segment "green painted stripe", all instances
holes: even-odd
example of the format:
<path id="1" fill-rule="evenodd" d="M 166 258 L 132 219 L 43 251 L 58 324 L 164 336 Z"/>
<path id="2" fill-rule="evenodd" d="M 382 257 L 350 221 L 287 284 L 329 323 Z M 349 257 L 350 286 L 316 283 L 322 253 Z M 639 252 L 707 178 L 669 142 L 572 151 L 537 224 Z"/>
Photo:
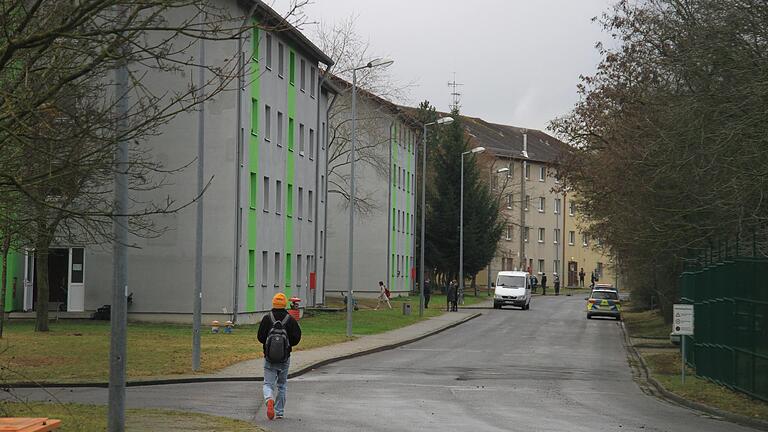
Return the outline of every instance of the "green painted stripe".
<path id="1" fill-rule="evenodd" d="M 407 186 L 405 191 L 406 199 L 406 212 L 407 218 L 406 225 L 408 228 L 406 231 L 405 242 L 406 270 L 406 287 L 409 291 L 412 285 L 410 256 L 411 254 L 411 233 L 414 227 L 410 226 L 411 202 L 410 187 Z M 404 147 L 406 155 L 407 164 L 406 176 L 407 180 L 405 184 L 410 186 L 410 174 L 413 168 L 413 160 L 411 156 L 409 142 L 410 137 L 406 134 L 406 142 L 403 147 Z"/>
<path id="2" fill-rule="evenodd" d="M 390 289 L 395 289 L 396 277 L 396 265 L 398 257 L 397 238 L 397 201 L 397 180 L 396 176 L 398 175 L 397 164 L 398 160 L 397 155 L 397 147 L 398 143 L 397 136 L 398 128 L 396 122 L 392 125 L 390 152 L 390 156 L 392 163 L 391 169 L 392 171 L 391 177 L 393 180 L 390 185 L 391 191 L 391 203 L 393 215 L 392 220 L 392 228 L 390 244 L 392 267 L 389 284 Z"/>
<path id="3" fill-rule="evenodd" d="M 288 136 L 288 149 L 286 156 L 285 182 L 287 191 L 297 187 L 294 185 L 295 179 L 295 159 L 297 156 L 295 149 L 296 130 L 298 127 L 296 119 L 296 101 L 297 93 L 295 80 L 296 70 L 296 52 L 293 48 L 289 48 L 289 81 L 287 90 L 289 127 Z M 285 214 L 284 254 L 285 258 L 285 295 L 290 298 L 292 291 L 292 261 L 295 257 L 293 239 L 293 218 L 292 211 L 289 213 L 288 209 L 292 209 L 293 205 L 293 194 L 287 197 L 288 204 Z"/>
<path id="4" fill-rule="evenodd" d="M 258 121 L 260 109 L 260 71 L 259 54 L 260 34 L 258 28 L 254 28 L 252 37 L 251 88 L 251 123 L 249 143 L 249 161 L 248 165 L 249 173 L 249 207 L 247 217 L 247 227 L 248 235 L 247 239 L 248 251 L 247 279 L 245 312 L 256 312 L 256 281 L 257 277 L 256 264 L 257 224 L 258 188 L 260 183 L 258 175 L 259 157 L 259 125 Z M 252 23 L 256 26 L 256 19 Z"/>

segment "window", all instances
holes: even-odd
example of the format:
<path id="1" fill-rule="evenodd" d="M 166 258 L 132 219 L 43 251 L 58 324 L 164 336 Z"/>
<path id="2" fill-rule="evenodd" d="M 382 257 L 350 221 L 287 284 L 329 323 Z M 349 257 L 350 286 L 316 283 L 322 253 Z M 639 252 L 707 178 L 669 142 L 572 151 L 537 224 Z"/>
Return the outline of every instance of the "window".
<path id="1" fill-rule="evenodd" d="M 252 210 L 256 208 L 257 194 L 258 181 L 257 180 L 258 175 L 254 173 L 250 173 L 249 197 L 249 206 Z"/>
<path id="2" fill-rule="evenodd" d="M 415 183 L 415 175 L 413 174 L 411 174 L 411 183 L 413 187 L 412 186 L 411 194 L 414 195 L 415 195 L 416 184 Z"/>
<path id="3" fill-rule="evenodd" d="M 315 136 L 314 130 L 310 128 L 309 131 L 309 158 L 312 159 L 314 158 Z"/>
<path id="4" fill-rule="evenodd" d="M 574 245 L 575 243 L 575 231 L 569 231 L 569 237 L 568 244 L 570 245 Z"/>
<path id="5" fill-rule="evenodd" d="M 262 287 L 266 287 L 268 282 L 268 252 L 263 250 L 262 255 L 262 264 L 261 285 Z"/>
<path id="6" fill-rule="evenodd" d="M 400 210 L 397 210 L 397 220 L 396 218 L 397 230 L 399 233 L 400 229 Z"/>
<path id="7" fill-rule="evenodd" d="M 554 213 L 556 214 L 560 214 L 561 208 L 561 200 L 560 198 L 556 198 L 554 202 L 555 204 Z"/>
<path id="8" fill-rule="evenodd" d="M 530 178 L 530 167 L 531 165 L 525 162 L 523 162 L 525 166 L 525 173 L 524 175 L 526 180 L 529 180 Z"/>
<path id="9" fill-rule="evenodd" d="M 254 286 L 255 282 L 255 250 L 249 250 L 248 255 L 248 271 L 247 282 L 248 286 Z"/>
<path id="10" fill-rule="evenodd" d="M 326 185 L 324 179 L 324 175 L 321 175 L 320 188 L 321 186 L 320 197 L 320 202 L 323 203 L 324 201 L 325 191 Z"/>
<path id="11" fill-rule="evenodd" d="M 556 274 L 560 272 L 560 260 L 554 260 L 553 263 L 553 273 Z"/>
<path id="12" fill-rule="evenodd" d="M 285 279 L 285 286 L 288 287 L 292 278 L 292 256 L 290 253 L 286 253 Z"/>
<path id="13" fill-rule="evenodd" d="M 546 175 L 546 166 L 541 166 L 539 169 L 539 181 L 541 182 L 545 181 Z"/>
<path id="14" fill-rule="evenodd" d="M 411 219 L 409 214 L 407 212 L 406 214 L 406 218 L 405 223 L 406 221 L 405 231 L 406 233 L 410 233 L 410 221 Z"/>
<path id="15" fill-rule="evenodd" d="M 296 259 L 297 257 L 296 264 L 297 275 L 296 280 L 296 285 L 297 287 L 301 287 L 302 277 L 302 255 L 298 254 L 297 253 Z"/>
<path id="16" fill-rule="evenodd" d="M 278 111 L 277 114 L 277 145 L 282 147 L 283 143 L 283 113 L 282 113 Z"/>
<path id="17" fill-rule="evenodd" d="M 252 59 L 257 62 L 259 61 L 259 44 L 260 40 L 259 35 L 259 29 L 257 28 L 253 30 L 252 41 Z"/>
<path id="18" fill-rule="evenodd" d="M 542 213 L 545 211 L 545 197 L 539 197 L 539 203 L 538 210 L 541 214 Z"/>
<path id="19" fill-rule="evenodd" d="M 288 125 L 288 149 L 289 151 L 293 151 L 294 147 L 294 133 L 295 135 L 294 126 L 294 119 L 290 117 L 289 116 Z"/>
<path id="20" fill-rule="evenodd" d="M 278 76 L 283 79 L 284 73 L 284 47 L 282 43 L 278 42 Z"/>
<path id="21" fill-rule="evenodd" d="M 557 244 L 558 243 L 559 243 L 560 234 L 561 230 L 559 228 L 555 228 L 554 231 L 554 236 L 553 243 Z"/>
<path id="22" fill-rule="evenodd" d="M 530 202 L 530 195 L 526 195 L 525 197 L 524 208 L 525 211 L 528 211 Z"/>
<path id="23" fill-rule="evenodd" d="M 270 196 L 269 191 L 270 181 L 269 177 L 265 176 L 263 179 L 263 209 L 264 213 L 269 211 L 269 198 Z"/>
<path id="24" fill-rule="evenodd" d="M 569 204 L 569 214 L 570 216 L 574 216 L 575 212 L 575 204 L 572 200 Z"/>
<path id="25" fill-rule="evenodd" d="M 295 52 L 291 51 L 289 53 L 289 82 L 291 85 L 295 85 L 295 73 L 296 65 Z"/>
<path id="26" fill-rule="evenodd" d="M 310 67 L 310 96 L 313 97 L 315 96 L 316 76 L 316 70 L 314 67 Z"/>
<path id="27" fill-rule="evenodd" d="M 512 240 L 513 226 L 514 225 L 507 225 L 505 240 L 509 241 Z"/>
<path id="28" fill-rule="evenodd" d="M 280 253 L 276 252 L 274 256 L 274 287 L 279 287 L 280 285 Z"/>
<path id="29" fill-rule="evenodd" d="M 251 123 L 251 134 L 257 137 L 258 125 L 258 100 L 252 97 L 251 116 L 252 114 Z"/>
<path id="30" fill-rule="evenodd" d="M 306 63 L 304 59 L 301 59 L 300 64 L 300 89 L 301 91 L 305 91 L 306 85 Z"/>
<path id="31" fill-rule="evenodd" d="M 603 276 L 603 272 L 604 266 L 603 268 L 603 263 L 599 262 L 597 262 L 595 271 L 597 279 L 598 278 L 602 278 Z"/>
<path id="32" fill-rule="evenodd" d="M 544 243 L 545 239 L 545 228 L 539 228 L 538 231 L 538 242 L 540 243 Z"/>
<path id="33" fill-rule="evenodd" d="M 300 123 L 299 128 L 299 153 L 302 157 L 304 154 L 305 145 L 304 140 L 304 124 Z"/>
<path id="34" fill-rule="evenodd" d="M 544 273 L 545 271 L 545 260 L 543 259 L 539 259 L 538 262 L 538 268 L 540 273 Z"/>
<path id="35" fill-rule="evenodd" d="M 270 141 L 271 139 L 271 110 L 270 106 L 266 105 L 265 106 L 265 134 L 264 136 L 266 141 Z"/>
<path id="36" fill-rule="evenodd" d="M 265 34 L 266 62 L 266 68 L 271 70 L 272 66 L 272 38 L 271 34 L 267 33 Z"/>
<path id="37" fill-rule="evenodd" d="M 321 147 L 324 151 L 325 147 L 326 133 L 326 127 L 325 122 L 322 122 L 321 131 L 321 138 L 320 136 L 321 143 Z"/>
<path id="38" fill-rule="evenodd" d="M 507 194 L 507 203 L 506 205 L 507 209 L 512 209 L 513 201 L 513 196 L 510 192 L 510 194 Z"/>
<path id="39" fill-rule="evenodd" d="M 282 208 L 282 183 L 279 179 L 276 182 L 276 192 L 275 196 L 276 200 L 275 212 L 278 214 L 281 214 Z"/>
<path id="40" fill-rule="evenodd" d="M 321 229 L 320 234 L 320 246 L 319 251 L 321 260 L 323 258 L 324 248 L 324 233 Z"/>
<path id="41" fill-rule="evenodd" d="M 311 222 L 312 220 L 314 207 L 313 206 L 313 191 L 309 189 L 308 194 L 307 204 L 308 212 L 307 219 Z"/>
<path id="42" fill-rule="evenodd" d="M 529 240 L 529 227 L 524 227 L 523 232 L 523 238 L 525 242 L 528 242 Z"/>
<path id="43" fill-rule="evenodd" d="M 298 191 L 298 218 L 301 219 L 303 218 L 303 211 L 304 213 L 303 207 L 304 209 L 303 202 L 303 188 L 299 186 Z"/>
<path id="44" fill-rule="evenodd" d="M 287 185 L 286 206 L 286 215 L 289 217 L 293 217 L 293 187 L 292 183 Z"/>
<path id="45" fill-rule="evenodd" d="M 582 246 L 588 246 L 588 234 L 584 233 L 582 235 Z"/>
<path id="46" fill-rule="evenodd" d="M 71 253 L 72 261 L 70 266 L 71 276 L 71 283 L 83 283 L 84 277 L 84 271 L 83 267 L 84 261 L 84 248 L 72 248 Z"/>

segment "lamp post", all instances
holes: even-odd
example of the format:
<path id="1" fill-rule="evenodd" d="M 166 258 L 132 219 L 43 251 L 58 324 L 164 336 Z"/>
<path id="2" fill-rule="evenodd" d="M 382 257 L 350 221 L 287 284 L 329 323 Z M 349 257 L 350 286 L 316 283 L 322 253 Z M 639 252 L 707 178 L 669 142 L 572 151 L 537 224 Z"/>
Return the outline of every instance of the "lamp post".
<path id="1" fill-rule="evenodd" d="M 355 191 L 355 170 L 356 122 L 356 71 L 364 69 L 368 69 L 376 67 L 388 67 L 395 61 L 384 59 L 375 59 L 364 65 L 356 67 L 352 69 L 353 78 L 352 87 L 352 113 L 351 136 L 350 159 L 350 188 L 349 223 L 348 263 L 348 277 L 346 334 L 348 338 L 352 336 L 352 322 L 353 300 L 352 296 L 353 286 L 353 269 L 354 223 Z"/>
<path id="2" fill-rule="evenodd" d="M 420 296 L 419 311 L 419 316 L 423 317 L 425 300 L 424 295 L 425 251 L 425 210 L 426 212 L 425 199 L 426 171 L 427 138 L 427 126 L 449 124 L 455 120 L 452 117 L 446 116 L 435 121 L 423 124 L 422 143 L 423 141 L 422 158 L 422 173 L 421 196 L 421 223 L 420 244 L 419 285 Z"/>
<path id="3" fill-rule="evenodd" d="M 474 154 L 486 151 L 484 147 L 476 147 L 461 154 L 461 172 L 460 203 L 460 274 L 460 291 L 463 295 L 464 289 L 463 257 L 463 235 L 464 193 L 464 156 L 471 153 Z"/>
<path id="4" fill-rule="evenodd" d="M 487 296 L 491 296 L 491 289 L 492 264 L 493 256 L 487 267 Z M 508 167 L 504 167 L 496 170 L 495 173 L 498 174 L 510 171 Z M 493 184 L 492 180 L 493 170 L 489 175 L 489 185 Z M 474 293 L 477 295 L 477 292 Z M 474 289 L 477 290 L 477 288 Z"/>

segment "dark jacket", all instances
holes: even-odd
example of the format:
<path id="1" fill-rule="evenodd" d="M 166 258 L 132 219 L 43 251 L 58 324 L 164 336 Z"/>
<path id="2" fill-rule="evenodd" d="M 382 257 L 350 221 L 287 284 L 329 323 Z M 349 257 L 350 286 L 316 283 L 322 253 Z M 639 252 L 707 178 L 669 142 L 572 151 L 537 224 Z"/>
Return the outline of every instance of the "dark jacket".
<path id="1" fill-rule="evenodd" d="M 450 284 L 447 290 L 447 300 L 450 301 L 457 301 L 458 297 L 458 286 L 454 284 Z"/>
<path id="2" fill-rule="evenodd" d="M 293 317 L 290 317 L 286 325 L 286 331 L 288 335 L 289 342 L 292 348 L 299 344 L 301 337 L 301 330 L 299 325 Z M 263 344 L 265 343 L 269 332 L 271 330 L 273 323 L 269 314 L 265 314 L 261 321 L 258 331 L 258 340 Z M 289 313 L 284 309 L 272 309 L 271 311 L 278 321 L 282 320 Z"/>

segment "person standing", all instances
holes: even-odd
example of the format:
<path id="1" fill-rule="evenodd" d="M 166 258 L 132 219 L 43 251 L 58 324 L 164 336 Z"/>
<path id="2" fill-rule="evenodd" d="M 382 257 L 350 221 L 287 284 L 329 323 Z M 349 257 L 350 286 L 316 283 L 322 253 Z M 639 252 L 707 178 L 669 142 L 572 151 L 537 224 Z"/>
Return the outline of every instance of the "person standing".
<path id="1" fill-rule="evenodd" d="M 267 410 L 268 419 L 283 418 L 285 409 L 288 373 L 292 348 L 299 344 L 301 337 L 301 330 L 299 324 L 286 310 L 287 299 L 284 293 L 278 293 L 272 298 L 272 310 L 262 318 L 258 331 L 258 340 L 263 344 L 264 352 L 264 375 L 263 394 Z"/>
<path id="2" fill-rule="evenodd" d="M 457 311 L 458 297 L 458 285 L 456 281 L 452 280 L 449 285 L 448 292 L 449 311 Z"/>
<path id="3" fill-rule="evenodd" d="M 559 296 L 560 288 L 560 279 L 558 274 L 556 273 L 555 272 L 553 278 L 554 276 L 553 284 L 554 282 L 555 295 L 558 296 Z"/>
<path id="4" fill-rule="evenodd" d="M 389 300 L 389 291 L 385 286 L 383 281 L 379 281 L 379 288 L 380 292 L 377 300 L 377 304 L 374 310 L 378 310 L 382 302 L 385 302 L 390 309 L 393 309 Z"/>
<path id="5" fill-rule="evenodd" d="M 425 309 L 429 307 L 428 306 L 430 300 L 431 294 L 430 287 L 431 283 L 428 277 L 424 282 L 424 305 Z"/>
<path id="6" fill-rule="evenodd" d="M 542 272 L 541 284 L 542 288 L 542 295 L 546 295 L 547 282 L 547 278 L 546 273 L 544 273 Z"/>
<path id="7" fill-rule="evenodd" d="M 582 267 L 578 275 L 579 277 L 579 285 L 582 289 L 584 287 L 585 273 L 583 268 Z"/>

